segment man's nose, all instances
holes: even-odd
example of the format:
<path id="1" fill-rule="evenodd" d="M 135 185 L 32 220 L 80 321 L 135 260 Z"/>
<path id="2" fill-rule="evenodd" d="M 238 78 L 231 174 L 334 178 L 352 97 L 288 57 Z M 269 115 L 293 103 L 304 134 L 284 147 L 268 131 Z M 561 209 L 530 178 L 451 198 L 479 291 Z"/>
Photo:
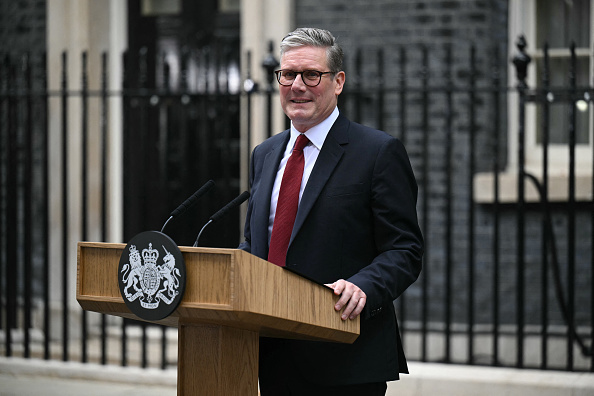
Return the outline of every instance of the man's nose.
<path id="1" fill-rule="evenodd" d="M 294 81 L 293 82 L 291 88 L 293 90 L 298 90 L 302 91 L 306 89 L 307 87 L 303 80 L 303 75 L 301 74 L 297 74 Z"/>

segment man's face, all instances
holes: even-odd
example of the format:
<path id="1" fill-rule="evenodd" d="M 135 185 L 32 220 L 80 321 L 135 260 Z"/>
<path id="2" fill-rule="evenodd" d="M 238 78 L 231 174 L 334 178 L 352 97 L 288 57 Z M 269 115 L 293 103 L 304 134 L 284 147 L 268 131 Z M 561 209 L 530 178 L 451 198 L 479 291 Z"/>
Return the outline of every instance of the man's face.
<path id="1" fill-rule="evenodd" d="M 337 96 L 341 93 L 345 80 L 345 73 L 341 71 L 335 75 L 329 74 L 322 75 L 320 84 L 314 87 L 305 85 L 300 74 L 298 75 L 291 86 L 285 86 L 279 85 L 281 105 L 286 115 L 292 120 L 293 124 L 298 131 L 303 132 L 320 123 L 332 113 L 337 104 Z M 306 70 L 316 70 L 322 72 L 330 71 L 327 65 L 326 48 L 307 46 L 302 46 L 285 51 L 281 60 L 281 69 L 299 72 Z"/>

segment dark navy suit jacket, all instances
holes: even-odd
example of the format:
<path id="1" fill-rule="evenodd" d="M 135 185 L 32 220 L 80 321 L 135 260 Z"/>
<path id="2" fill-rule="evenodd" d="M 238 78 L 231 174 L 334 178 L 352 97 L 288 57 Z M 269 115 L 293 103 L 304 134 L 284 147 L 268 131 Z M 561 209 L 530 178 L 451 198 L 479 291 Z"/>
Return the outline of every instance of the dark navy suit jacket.
<path id="1" fill-rule="evenodd" d="M 399 372 L 408 372 L 399 334 L 393 303 L 420 275 L 423 241 L 416 214 L 417 186 L 405 148 L 399 140 L 385 133 L 352 122 L 343 116 L 339 116 L 324 142 L 301 199 L 287 254 L 286 266 L 321 283 L 331 283 L 342 278 L 359 286 L 368 297 L 361 319 L 361 334 L 353 344 L 340 344 L 308 341 L 261 339 L 261 370 L 288 364 L 287 370 L 299 370 L 300 374 L 313 381 L 333 385 L 387 381 L 398 379 Z M 268 139 L 253 150 L 250 173 L 251 193 L 245 225 L 245 240 L 239 247 L 265 260 L 268 254 L 268 223 L 272 189 L 280 161 L 290 135 L 289 129 Z M 265 362 L 289 355 L 286 362 Z"/>

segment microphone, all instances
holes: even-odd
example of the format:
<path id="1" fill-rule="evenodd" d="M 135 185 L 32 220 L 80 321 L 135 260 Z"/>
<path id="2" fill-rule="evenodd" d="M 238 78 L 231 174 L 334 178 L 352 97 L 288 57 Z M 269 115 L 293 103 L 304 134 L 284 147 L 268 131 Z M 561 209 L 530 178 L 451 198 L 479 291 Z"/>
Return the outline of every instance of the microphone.
<path id="1" fill-rule="evenodd" d="M 161 230 L 162 233 L 169 221 L 175 217 L 183 213 L 197 202 L 198 199 L 209 191 L 215 184 L 214 180 L 209 180 L 201 187 L 197 191 L 174 210 L 170 214 L 170 216 L 164 224 Z"/>
<path id="2" fill-rule="evenodd" d="M 248 199 L 250 195 L 249 191 L 245 191 L 230 202 L 216 213 L 210 217 L 209 221 L 203 226 L 199 233 L 193 246 L 193 247 L 197 247 L 201 235 L 204 230 L 208 225 L 217 221 L 226 214 L 232 209 L 240 205 Z"/>

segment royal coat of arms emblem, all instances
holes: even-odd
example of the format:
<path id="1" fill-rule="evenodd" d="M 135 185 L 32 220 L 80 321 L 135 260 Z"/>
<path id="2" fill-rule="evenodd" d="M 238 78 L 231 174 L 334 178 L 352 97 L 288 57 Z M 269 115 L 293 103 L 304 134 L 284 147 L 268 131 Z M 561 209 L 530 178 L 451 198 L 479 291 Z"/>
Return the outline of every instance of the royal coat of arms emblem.
<path id="1" fill-rule="evenodd" d="M 135 315 L 147 320 L 158 320 L 166 317 L 177 308 L 185 287 L 185 267 L 181 253 L 175 243 L 167 235 L 153 231 L 149 231 L 137 235 L 129 242 L 121 256 L 118 276 L 121 294 L 126 304 Z"/>

